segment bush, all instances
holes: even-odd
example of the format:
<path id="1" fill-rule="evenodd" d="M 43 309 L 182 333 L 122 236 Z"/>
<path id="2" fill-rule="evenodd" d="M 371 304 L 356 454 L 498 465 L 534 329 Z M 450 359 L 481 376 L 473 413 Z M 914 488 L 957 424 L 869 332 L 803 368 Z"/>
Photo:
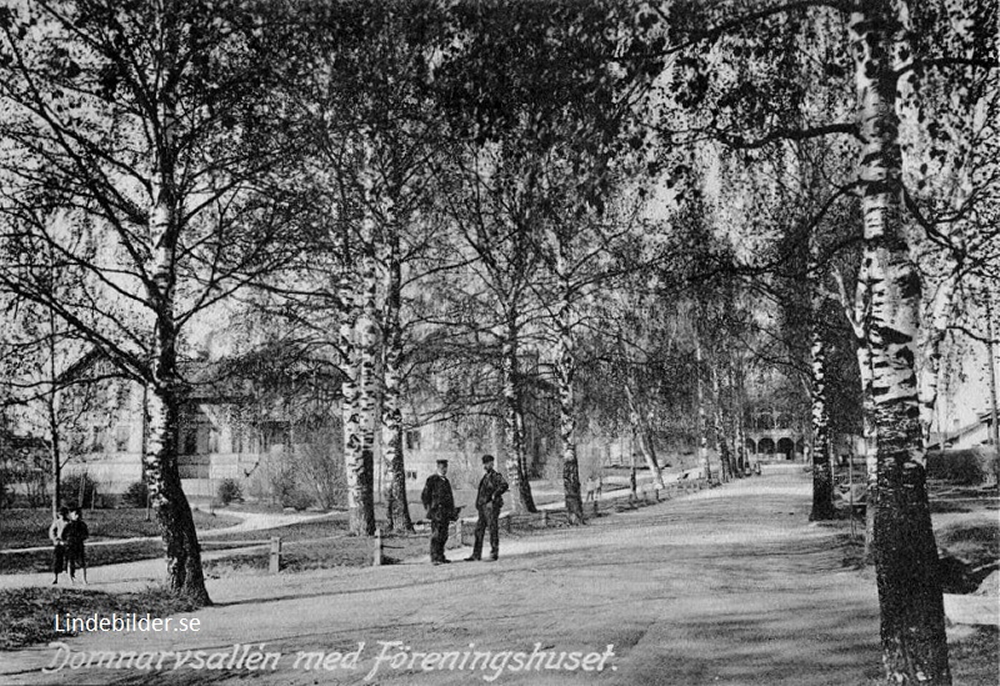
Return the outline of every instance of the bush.
<path id="1" fill-rule="evenodd" d="M 975 449 L 963 450 L 927 451 L 927 477 L 943 480 L 955 485 L 978 485 L 985 482 L 992 467 L 989 455 L 982 451 Z"/>
<path id="2" fill-rule="evenodd" d="M 226 506 L 235 501 L 243 501 L 242 489 L 240 485 L 235 479 L 227 478 L 222 481 L 218 487 L 217 496 L 222 506 Z"/>
<path id="3" fill-rule="evenodd" d="M 296 510 L 304 510 L 312 506 L 316 500 L 308 493 L 300 489 L 292 489 L 283 494 L 282 499 L 282 507 L 290 507 Z"/>
<path id="4" fill-rule="evenodd" d="M 126 506 L 136 508 L 146 508 L 148 501 L 148 486 L 142 481 L 136 481 L 129 485 L 122 495 L 122 500 Z"/>
<path id="5" fill-rule="evenodd" d="M 84 473 L 70 474 L 63 477 L 61 481 L 61 496 L 62 504 L 68 507 L 85 507 L 89 504 L 93 507 L 97 493 L 97 484 L 85 471 Z"/>

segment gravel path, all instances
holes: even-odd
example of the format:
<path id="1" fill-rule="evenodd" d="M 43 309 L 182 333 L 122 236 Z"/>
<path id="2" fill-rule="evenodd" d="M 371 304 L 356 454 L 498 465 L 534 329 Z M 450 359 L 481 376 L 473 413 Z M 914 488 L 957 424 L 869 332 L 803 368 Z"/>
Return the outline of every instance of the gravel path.
<path id="1" fill-rule="evenodd" d="M 155 653 L 160 669 L 85 667 L 43 675 L 39 669 L 63 654 L 48 646 L 3 655 L 0 684 L 70 683 L 229 684 L 252 677 L 257 684 L 550 684 L 641 685 L 749 684 L 798 686 L 862 684 L 879 673 L 877 599 L 872 580 L 842 569 L 833 529 L 808 524 L 809 478 L 798 468 L 765 470 L 765 475 L 627 513 L 600 518 L 583 528 L 546 531 L 534 536 L 501 541 L 501 560 L 496 563 L 460 563 L 436 567 L 417 561 L 382 568 L 329 570 L 274 577 L 260 575 L 210 581 L 209 590 L 217 605 L 198 612 L 200 632 L 86 634 L 67 642 L 76 660 L 92 659 L 95 651 Z M 253 655 L 263 642 L 263 653 L 279 654 L 276 670 L 252 671 L 237 662 L 244 650 Z M 307 655 L 295 666 L 298 652 L 321 654 L 325 662 L 305 670 Z M 203 669 L 190 668 L 202 649 Z M 449 552 L 454 559 L 464 557 L 468 549 Z"/>

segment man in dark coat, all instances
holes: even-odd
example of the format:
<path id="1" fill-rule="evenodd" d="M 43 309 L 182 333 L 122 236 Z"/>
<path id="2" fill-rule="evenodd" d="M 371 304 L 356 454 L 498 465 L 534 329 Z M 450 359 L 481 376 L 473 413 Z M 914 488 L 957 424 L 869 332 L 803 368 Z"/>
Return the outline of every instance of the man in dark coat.
<path id="1" fill-rule="evenodd" d="M 63 534 L 69 566 L 69 573 L 71 581 L 75 581 L 75 573 L 77 569 L 82 569 L 83 583 L 87 584 L 87 572 L 85 556 L 85 541 L 89 536 L 89 531 L 87 525 L 82 517 L 82 511 L 79 507 L 70 511 L 68 523 L 64 529 Z"/>
<path id="2" fill-rule="evenodd" d="M 481 560 L 484 535 L 488 527 L 490 535 L 491 554 L 488 560 L 494 561 L 498 560 L 499 543 L 498 519 L 503 502 L 502 496 L 509 488 L 508 484 L 502 475 L 494 469 L 494 457 L 490 455 L 484 455 L 482 461 L 484 468 L 484 473 L 478 488 L 476 503 L 479 516 L 475 532 L 473 552 L 467 561 Z"/>
<path id="3" fill-rule="evenodd" d="M 437 473 L 427 478 L 422 494 L 422 502 L 427 512 L 427 516 L 431 523 L 430 556 L 432 564 L 437 565 L 451 562 L 445 556 L 445 546 L 448 538 L 450 522 L 455 519 L 455 511 L 452 487 L 446 476 L 448 467 L 448 460 L 437 460 Z"/>

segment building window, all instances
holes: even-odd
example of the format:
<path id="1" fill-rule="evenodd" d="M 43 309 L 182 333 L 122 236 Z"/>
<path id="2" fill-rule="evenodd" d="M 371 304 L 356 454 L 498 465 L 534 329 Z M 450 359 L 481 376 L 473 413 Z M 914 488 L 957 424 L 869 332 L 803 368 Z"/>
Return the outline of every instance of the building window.
<path id="1" fill-rule="evenodd" d="M 266 451 L 273 448 L 290 445 L 290 427 L 288 422 L 273 421 L 264 422 L 261 428 L 262 434 L 262 451 Z"/>
<path id="2" fill-rule="evenodd" d="M 192 427 L 185 427 L 183 431 L 181 443 L 182 449 L 181 454 L 186 455 L 193 455 L 197 453 L 197 431 Z"/>
<path id="3" fill-rule="evenodd" d="M 93 426 L 92 429 L 90 452 L 93 452 L 97 453 L 105 451 L 106 439 L 106 432 L 102 427 Z"/>
<path id="4" fill-rule="evenodd" d="M 407 431 L 405 435 L 406 450 L 420 450 L 420 433 L 419 429 Z"/>
<path id="5" fill-rule="evenodd" d="M 122 424 L 117 426 L 115 432 L 115 446 L 116 452 L 121 453 L 128 452 L 131 433 L 131 426 Z"/>
<path id="6" fill-rule="evenodd" d="M 417 478 L 417 472 L 414 470 L 407 470 L 406 473 L 406 478 L 410 480 L 416 480 Z"/>

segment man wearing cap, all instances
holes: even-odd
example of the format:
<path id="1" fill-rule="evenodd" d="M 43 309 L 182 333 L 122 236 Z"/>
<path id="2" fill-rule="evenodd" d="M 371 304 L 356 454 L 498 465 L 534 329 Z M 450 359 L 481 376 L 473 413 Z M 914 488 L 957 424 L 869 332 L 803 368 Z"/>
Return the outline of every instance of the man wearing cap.
<path id="1" fill-rule="evenodd" d="M 454 519 L 455 511 L 452 487 L 446 476 L 448 467 L 448 460 L 437 460 L 437 473 L 428 477 L 422 493 L 422 501 L 431 524 L 430 557 L 432 564 L 437 565 L 450 562 L 445 556 L 445 546 L 448 538 L 450 522 Z"/>
<path id="2" fill-rule="evenodd" d="M 498 519 L 503 502 L 502 496 L 508 489 L 508 484 L 501 474 L 493 469 L 494 463 L 494 457 L 488 454 L 483 456 L 482 461 L 485 472 L 479 484 L 476 502 L 479 517 L 476 528 L 473 552 L 467 561 L 481 560 L 484 535 L 488 526 L 490 534 L 491 554 L 488 561 L 497 561 L 499 551 L 499 542 Z"/>

